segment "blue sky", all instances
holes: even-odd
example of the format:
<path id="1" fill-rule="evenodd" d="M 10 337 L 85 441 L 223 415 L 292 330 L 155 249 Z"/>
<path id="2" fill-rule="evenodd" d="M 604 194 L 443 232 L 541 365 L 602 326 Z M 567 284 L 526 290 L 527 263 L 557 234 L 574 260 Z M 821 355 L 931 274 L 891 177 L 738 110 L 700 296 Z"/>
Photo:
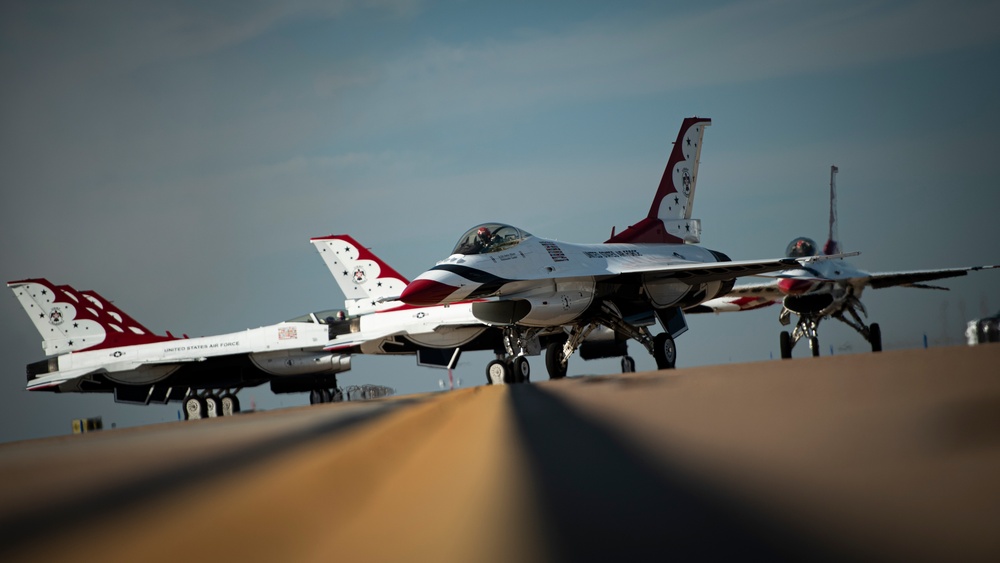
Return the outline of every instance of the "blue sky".
<path id="1" fill-rule="evenodd" d="M 696 114 L 714 119 L 706 134 L 694 213 L 703 223 L 703 244 L 738 259 L 776 257 L 796 235 L 825 239 L 829 165 L 838 164 L 840 232 L 844 249 L 861 251 L 854 264 L 874 272 L 1000 263 L 996 238 L 1000 169 L 1000 78 L 1000 6 L 995 2 L 621 2 L 307 1 L 273 3 L 5 2 L 0 8 L 0 198 L 0 233 L 6 241 L 0 266 L 4 281 L 37 277 L 97 291 L 155 331 L 209 335 L 270 324 L 312 310 L 340 307 L 343 300 L 308 238 L 348 232 L 411 279 L 447 254 L 462 231 L 482 221 L 503 221 L 553 239 L 597 243 L 644 216 L 682 118 Z M 115 406 L 107 396 L 29 394 L 24 391 L 24 364 L 42 359 L 40 339 L 11 294 L 1 301 L 0 441 L 67 433 L 73 418 L 99 415 L 121 426 L 176 419 L 176 407 Z M 864 300 L 889 349 L 961 342 L 965 320 L 1000 309 L 1000 272 L 987 272 L 946 282 L 950 293 L 899 288 L 865 292 Z M 777 308 L 734 315 L 690 318 L 692 331 L 678 339 L 680 366 L 764 360 L 777 353 Z M 416 367 L 410 358 L 365 357 L 340 382 L 388 384 L 402 392 L 435 391 L 444 372 Z M 821 342 L 840 353 L 865 349 L 860 336 L 829 321 L 820 327 Z M 466 385 L 481 383 L 488 354 L 468 353 L 455 372 Z M 242 392 L 262 409 L 306 403 L 305 396 L 274 396 L 264 387 Z M 576 360 L 570 374 L 614 372 L 617 364 Z M 640 369 L 652 369 L 652 359 L 632 345 Z M 535 375 L 544 377 L 543 361 L 534 360 Z"/>

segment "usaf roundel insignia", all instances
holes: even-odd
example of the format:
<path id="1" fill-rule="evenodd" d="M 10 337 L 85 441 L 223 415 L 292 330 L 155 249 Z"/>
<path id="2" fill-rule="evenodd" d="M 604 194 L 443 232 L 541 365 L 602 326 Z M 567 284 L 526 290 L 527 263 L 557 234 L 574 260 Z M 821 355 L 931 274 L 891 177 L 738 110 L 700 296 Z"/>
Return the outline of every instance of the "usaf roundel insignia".
<path id="1" fill-rule="evenodd" d="M 63 315 L 61 311 L 58 307 L 53 307 L 49 314 L 49 320 L 50 324 L 57 325 L 61 324 L 63 320 Z"/>
<path id="2" fill-rule="evenodd" d="M 356 283 L 363 283 L 368 279 L 364 270 L 361 266 L 357 266 L 354 271 L 354 279 Z"/>

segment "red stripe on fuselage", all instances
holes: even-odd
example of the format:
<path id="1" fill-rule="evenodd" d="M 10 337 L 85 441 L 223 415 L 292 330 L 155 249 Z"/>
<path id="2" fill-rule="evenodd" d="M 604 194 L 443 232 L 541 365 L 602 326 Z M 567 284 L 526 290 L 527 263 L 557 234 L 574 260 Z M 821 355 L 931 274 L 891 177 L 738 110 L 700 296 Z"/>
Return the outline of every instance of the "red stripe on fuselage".
<path id="1" fill-rule="evenodd" d="M 409 305 L 422 306 L 429 306 L 442 304 L 446 299 L 460 289 L 459 287 L 427 279 L 416 279 L 405 287 L 400 296 L 399 300 Z"/>
<path id="2" fill-rule="evenodd" d="M 790 278 L 783 278 L 778 280 L 777 284 L 780 291 L 787 295 L 800 295 L 805 293 L 817 286 L 818 280 L 812 279 Z"/>

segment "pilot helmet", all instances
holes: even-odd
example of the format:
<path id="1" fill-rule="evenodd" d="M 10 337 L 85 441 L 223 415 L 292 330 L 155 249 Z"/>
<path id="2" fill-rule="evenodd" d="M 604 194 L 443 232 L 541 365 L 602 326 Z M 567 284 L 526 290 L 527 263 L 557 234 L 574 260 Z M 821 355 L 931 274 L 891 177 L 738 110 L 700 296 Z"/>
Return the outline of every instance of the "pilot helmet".
<path id="1" fill-rule="evenodd" d="M 796 258 L 815 256 L 817 253 L 817 245 L 813 240 L 807 237 L 799 237 L 791 242 L 786 249 L 786 256 Z"/>

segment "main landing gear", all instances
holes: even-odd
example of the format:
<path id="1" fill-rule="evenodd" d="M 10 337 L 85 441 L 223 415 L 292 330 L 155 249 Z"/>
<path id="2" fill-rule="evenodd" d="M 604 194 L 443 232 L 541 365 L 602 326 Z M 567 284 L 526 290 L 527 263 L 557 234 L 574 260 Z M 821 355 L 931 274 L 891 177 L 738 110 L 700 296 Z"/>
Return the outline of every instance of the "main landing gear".
<path id="1" fill-rule="evenodd" d="M 780 355 L 782 359 L 790 359 L 792 355 L 792 349 L 799 340 L 806 339 L 809 343 L 811 354 L 815 357 L 820 355 L 818 335 L 818 326 L 823 317 L 821 314 L 813 314 L 803 313 L 791 333 L 787 331 L 782 331 L 779 336 Z M 880 327 L 876 322 L 866 326 L 857 311 L 867 316 L 866 311 L 860 301 L 851 296 L 845 306 L 830 316 L 848 325 L 864 337 L 870 343 L 872 352 L 882 352 L 882 340 Z M 791 311 L 785 307 L 780 314 L 779 320 L 783 326 L 789 324 Z M 850 318 L 844 316 L 845 312 L 849 314 Z"/>
<path id="2" fill-rule="evenodd" d="M 653 339 L 652 348 L 652 353 L 657 364 L 657 369 L 674 369 L 676 364 L 676 345 L 674 340 L 669 333 L 664 332 L 659 334 Z"/>
<path id="3" fill-rule="evenodd" d="M 600 326 L 604 326 L 643 345 L 655 359 L 658 369 L 673 369 L 676 364 L 676 345 L 671 335 L 666 332 L 653 336 L 646 326 L 635 326 L 627 323 L 606 304 L 600 307 L 600 317 L 589 322 L 573 325 L 567 337 L 563 340 L 549 343 L 545 350 L 545 364 L 550 379 L 561 379 L 567 375 L 569 359 L 591 332 Z M 527 343 L 538 335 L 542 329 L 507 326 L 503 338 L 506 355 L 498 353 L 497 358 L 489 363 L 486 371 L 488 385 L 500 384 L 525 383 L 530 381 L 530 368 L 527 358 Z M 622 373 L 635 372 L 635 361 L 630 355 L 621 356 Z"/>
<path id="4" fill-rule="evenodd" d="M 487 366 L 487 383 L 491 385 L 505 384 L 524 383 L 530 382 L 530 365 L 526 356 L 520 355 L 507 360 L 500 358 L 491 361 Z"/>
<path id="5" fill-rule="evenodd" d="M 490 362 L 486 367 L 487 385 L 493 385 L 526 383 L 530 382 L 530 365 L 527 356 L 532 340 L 536 339 L 541 329 L 537 328 L 524 329 L 520 330 L 512 326 L 503 328 L 503 351 L 496 354 L 496 359 Z"/>
<path id="6" fill-rule="evenodd" d="M 235 391 L 227 390 L 223 391 L 207 391 L 199 393 L 189 393 L 182 401 L 184 416 L 185 420 L 208 418 L 213 418 L 221 416 L 231 416 L 240 413 L 240 403 Z"/>
<path id="7" fill-rule="evenodd" d="M 593 330 L 596 325 L 588 325 L 581 331 L 579 326 L 574 327 L 565 343 L 551 343 L 546 348 L 546 367 L 551 379 L 559 379 L 565 377 L 568 369 L 568 360 L 589 332 Z M 673 369 L 676 364 L 676 345 L 674 340 L 668 333 L 664 332 L 652 337 L 645 328 L 634 329 L 636 333 L 641 334 L 641 338 L 633 338 L 645 346 L 653 356 L 657 364 L 657 369 Z M 621 357 L 621 373 L 633 373 L 637 368 L 633 357 L 626 355 Z"/>
<path id="8" fill-rule="evenodd" d="M 315 389 L 310 392 L 310 405 L 341 402 L 345 399 L 342 390 L 338 388 L 327 389 Z"/>

